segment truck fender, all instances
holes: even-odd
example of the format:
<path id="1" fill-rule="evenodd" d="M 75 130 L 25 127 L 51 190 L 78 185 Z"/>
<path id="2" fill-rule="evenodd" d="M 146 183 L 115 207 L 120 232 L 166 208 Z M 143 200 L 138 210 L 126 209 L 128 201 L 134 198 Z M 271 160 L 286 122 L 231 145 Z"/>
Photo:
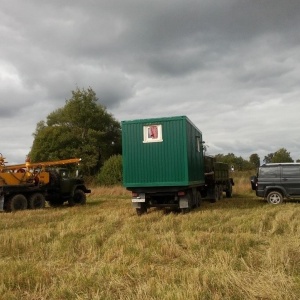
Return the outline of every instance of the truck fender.
<path id="1" fill-rule="evenodd" d="M 70 197 L 73 198 L 75 191 L 78 187 L 77 185 L 74 185 L 70 193 Z"/>
<path id="2" fill-rule="evenodd" d="M 284 197 L 289 197 L 289 196 L 284 188 L 280 186 L 268 186 L 265 188 L 264 197 L 265 198 L 266 198 L 269 192 L 273 190 L 276 190 L 281 192 Z"/>
<path id="3" fill-rule="evenodd" d="M 86 188 L 85 185 L 81 185 L 81 184 L 79 185 L 74 185 L 73 189 L 72 190 L 70 195 L 72 196 L 70 197 L 73 197 L 75 192 L 75 190 L 80 189 L 85 193 L 91 193 L 91 190 Z"/>

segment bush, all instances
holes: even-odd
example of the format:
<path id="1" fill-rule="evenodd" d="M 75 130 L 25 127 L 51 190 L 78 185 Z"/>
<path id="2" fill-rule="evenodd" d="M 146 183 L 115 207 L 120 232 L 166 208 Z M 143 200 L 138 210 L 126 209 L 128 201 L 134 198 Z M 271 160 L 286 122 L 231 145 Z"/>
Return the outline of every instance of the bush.
<path id="1" fill-rule="evenodd" d="M 121 184 L 122 182 L 122 156 L 120 155 L 114 155 L 109 158 L 109 159 L 105 161 L 103 166 L 100 171 L 97 177 L 97 180 L 99 184 L 104 185 L 112 185 Z"/>

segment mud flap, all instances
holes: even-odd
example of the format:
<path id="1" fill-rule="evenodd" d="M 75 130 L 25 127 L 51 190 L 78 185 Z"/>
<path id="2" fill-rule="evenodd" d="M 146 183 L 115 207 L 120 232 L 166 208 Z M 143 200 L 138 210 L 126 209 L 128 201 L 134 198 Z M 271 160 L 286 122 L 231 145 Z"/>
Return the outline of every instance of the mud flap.
<path id="1" fill-rule="evenodd" d="M 132 202 L 133 209 L 134 208 L 141 208 L 142 207 L 142 203 L 140 202 Z"/>
<path id="2" fill-rule="evenodd" d="M 143 203 L 145 203 L 146 202 L 145 197 L 146 199 L 145 194 L 146 193 L 139 193 L 138 196 L 132 198 L 132 204 L 134 208 L 142 208 Z"/>
<path id="3" fill-rule="evenodd" d="M 185 208 L 189 208 L 189 200 L 187 196 L 183 197 L 180 197 L 179 202 L 179 207 L 180 209 Z"/>

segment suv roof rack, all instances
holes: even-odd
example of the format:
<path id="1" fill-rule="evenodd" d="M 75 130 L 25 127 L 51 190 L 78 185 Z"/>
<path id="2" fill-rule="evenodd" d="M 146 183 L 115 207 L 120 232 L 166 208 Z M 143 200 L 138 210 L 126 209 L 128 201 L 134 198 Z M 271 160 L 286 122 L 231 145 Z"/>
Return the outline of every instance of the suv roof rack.
<path id="1" fill-rule="evenodd" d="M 288 163 L 267 163 L 260 166 L 261 167 L 268 166 L 272 166 L 287 165 L 300 165 L 300 163 L 290 162 L 286 162 Z"/>

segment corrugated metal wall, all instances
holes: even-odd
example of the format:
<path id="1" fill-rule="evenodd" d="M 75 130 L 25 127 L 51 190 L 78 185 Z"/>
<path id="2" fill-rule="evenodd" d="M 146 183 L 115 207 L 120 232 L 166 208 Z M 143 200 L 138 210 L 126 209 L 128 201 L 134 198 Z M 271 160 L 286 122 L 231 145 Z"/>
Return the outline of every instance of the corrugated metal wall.
<path id="1" fill-rule="evenodd" d="M 186 137 L 187 147 L 188 163 L 189 183 L 191 184 L 194 182 L 202 181 L 203 182 L 205 181 L 204 176 L 204 160 L 203 151 L 202 134 L 196 126 L 187 118 L 187 124 L 186 128 L 187 132 L 187 139 Z M 199 139 L 199 145 L 197 145 L 197 139 Z"/>
<path id="2" fill-rule="evenodd" d="M 202 152 L 200 157 L 196 150 L 196 141 L 195 136 L 201 134 L 187 120 L 185 116 L 177 117 L 137 120 L 131 121 L 122 121 L 122 128 L 123 166 L 123 182 L 126 187 L 168 186 L 189 185 L 189 181 L 203 180 L 202 176 L 198 177 L 202 170 L 199 170 L 199 165 L 203 165 L 201 162 Z M 162 125 L 162 142 L 143 143 L 143 128 L 150 125 Z"/>

